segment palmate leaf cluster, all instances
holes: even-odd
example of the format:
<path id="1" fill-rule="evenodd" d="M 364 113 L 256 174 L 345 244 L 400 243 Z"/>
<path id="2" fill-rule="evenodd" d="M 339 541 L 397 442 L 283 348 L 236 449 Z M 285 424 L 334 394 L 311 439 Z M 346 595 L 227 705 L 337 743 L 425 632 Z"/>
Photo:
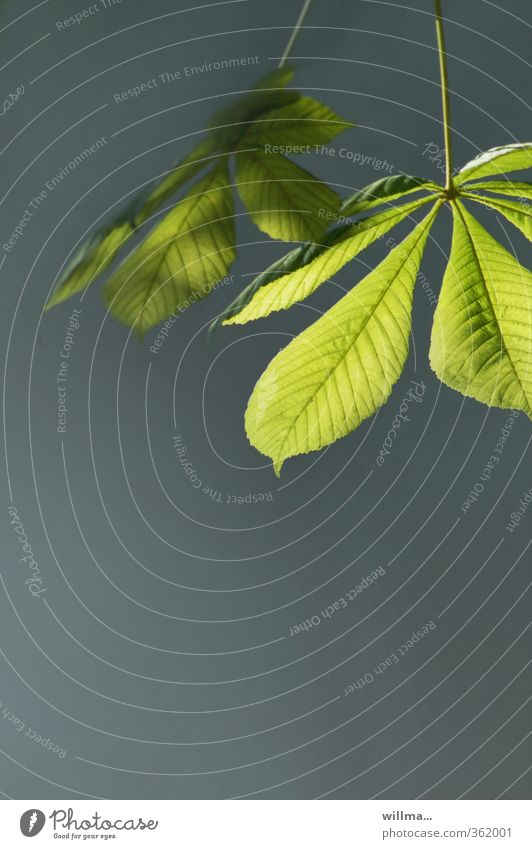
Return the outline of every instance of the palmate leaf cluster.
<path id="1" fill-rule="evenodd" d="M 103 287 L 103 297 L 112 315 L 141 334 L 210 292 L 217 282 L 225 278 L 236 256 L 234 206 L 230 161 L 234 158 L 236 190 L 258 228 L 273 238 L 291 241 L 320 240 L 327 225 L 324 214 L 337 212 L 341 200 L 334 191 L 291 160 L 269 149 L 324 144 L 352 125 L 319 101 L 286 88 L 294 72 L 285 67 L 265 76 L 242 99 L 214 115 L 206 136 L 162 179 L 135 198 L 116 218 L 84 242 L 63 272 L 47 304 L 48 308 L 85 289 L 111 265 L 143 225 L 167 205 L 186 183 L 197 180 L 114 271 Z"/>
<path id="2" fill-rule="evenodd" d="M 403 370 L 408 354 L 414 289 L 422 257 L 433 224 L 444 203 L 451 206 L 453 222 L 452 245 L 433 322 L 430 351 L 431 367 L 445 384 L 488 405 L 522 410 L 532 419 L 532 275 L 473 215 L 467 206 L 479 203 L 501 215 L 531 240 L 532 236 L 532 182 L 511 182 L 505 174 L 532 168 L 532 142 L 491 149 L 472 160 L 458 172 L 449 191 L 428 180 L 401 175 L 378 181 L 342 203 L 341 215 L 356 220 L 331 228 L 320 244 L 303 245 L 279 260 L 251 284 L 229 307 L 223 324 L 244 324 L 290 307 L 310 295 L 372 242 L 419 210 L 423 215 L 410 234 L 389 252 L 384 260 L 311 326 L 300 334 L 271 361 L 254 388 L 245 416 L 246 430 L 252 445 L 272 459 L 277 475 L 287 457 L 318 450 L 351 432 L 386 401 Z"/>
<path id="3" fill-rule="evenodd" d="M 243 325 L 303 301 L 365 249 L 401 222 L 412 219 L 416 226 L 370 273 L 272 360 L 254 388 L 245 416 L 246 431 L 251 444 L 272 460 L 277 475 L 287 458 L 321 449 L 354 430 L 386 401 L 405 366 L 408 354 L 415 283 L 432 225 L 445 204 L 452 212 L 453 238 L 431 332 L 430 363 L 437 376 L 447 385 L 490 406 L 523 410 L 532 419 L 532 274 L 471 213 L 481 203 L 532 239 L 532 183 L 508 179 L 507 174 L 532 168 L 532 142 L 490 149 L 462 167 L 445 187 L 425 178 L 397 175 L 378 180 L 341 202 L 337 194 L 287 157 L 265 149 L 324 144 L 352 125 L 321 103 L 287 88 L 293 72 L 285 67 L 266 76 L 238 102 L 214 116 L 206 136 L 166 176 L 140 194 L 109 225 L 92 235 L 80 248 L 60 278 L 47 306 L 57 304 L 88 286 L 111 265 L 130 240 L 161 210 L 171 207 L 113 272 L 103 287 L 103 298 L 114 316 L 141 334 L 210 292 L 225 277 L 235 257 L 235 216 L 230 159 L 234 162 L 235 186 L 254 223 L 272 238 L 301 243 L 246 286 L 213 325 Z M 177 202 L 173 198 L 192 179 L 193 183 Z"/>

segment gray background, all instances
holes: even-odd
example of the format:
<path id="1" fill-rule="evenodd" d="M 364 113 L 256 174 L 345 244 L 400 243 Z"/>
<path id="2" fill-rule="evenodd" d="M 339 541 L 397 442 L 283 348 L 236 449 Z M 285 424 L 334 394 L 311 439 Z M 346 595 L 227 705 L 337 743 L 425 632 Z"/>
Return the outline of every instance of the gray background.
<path id="1" fill-rule="evenodd" d="M 432 309 L 421 288 L 416 296 L 412 355 L 388 405 L 356 432 L 322 453 L 286 462 L 280 481 L 244 437 L 243 414 L 252 386 L 274 353 L 385 254 L 382 242 L 365 253 L 306 303 L 246 328 L 225 328 L 207 346 L 204 328 L 246 281 L 283 251 L 240 216 L 234 285 L 221 288 L 178 320 L 157 357 L 149 352 L 153 332 L 141 344 L 105 313 L 98 288 L 42 316 L 43 303 L 72 247 L 129 194 L 185 153 L 214 110 L 276 65 L 300 8 L 300 0 L 201 4 L 124 1 L 62 32 L 55 22 L 84 7 L 65 0 L 32 4 L 18 0 L 1 4 L 2 98 L 22 83 L 26 93 L 2 118 L 2 243 L 12 231 L 34 194 L 75 155 L 101 135 L 109 142 L 49 194 L 2 265 L 1 337 L 6 364 L 4 393 L 8 471 L 3 484 L 0 692 L 0 793 L 12 798 L 314 798 L 525 798 L 529 795 L 527 589 L 530 570 L 531 510 L 512 534 L 504 529 L 531 482 L 529 421 L 521 413 L 486 490 L 465 516 L 460 508 L 492 454 L 507 416 L 442 387 L 429 369 L 427 357 Z M 359 124 L 330 145 L 387 160 L 399 171 L 437 178 L 440 170 L 422 153 L 429 142 L 442 143 L 437 61 L 431 3 L 315 2 L 294 52 L 295 85 Z M 527 1 L 445 0 L 456 162 L 463 162 L 489 146 L 530 138 L 530 7 Z M 157 89 L 125 103 L 114 103 L 113 93 L 188 64 L 258 54 L 259 66 L 202 74 Z M 56 433 L 56 373 L 70 307 L 83 310 L 68 375 L 68 433 Z M 303 163 L 346 194 L 384 174 L 334 157 L 311 156 Z M 374 462 L 412 378 L 427 384 L 422 404 L 417 404 L 383 468 Z M 48 590 L 32 599 L 9 516 L 10 494 L 28 535 Z M 290 627 L 319 613 L 379 566 L 387 572 L 348 606 L 307 633 L 289 637 Z M 438 291 L 449 245 L 448 214 L 434 228 L 422 269 Z M 347 697 L 343 688 L 372 671 L 430 619 L 437 626 L 384 674 Z M 173 433 L 180 433 L 201 482 L 224 495 L 219 503 L 191 487 L 172 450 Z M 272 492 L 271 502 L 224 504 L 225 495 Z M 68 751 L 63 759 L 29 738 L 28 727 Z M 511 232 L 512 244 L 527 262 L 525 239 Z M 493 232 L 506 239 L 502 223 L 492 218 Z M 10 713 L 26 725 L 19 733 Z"/>

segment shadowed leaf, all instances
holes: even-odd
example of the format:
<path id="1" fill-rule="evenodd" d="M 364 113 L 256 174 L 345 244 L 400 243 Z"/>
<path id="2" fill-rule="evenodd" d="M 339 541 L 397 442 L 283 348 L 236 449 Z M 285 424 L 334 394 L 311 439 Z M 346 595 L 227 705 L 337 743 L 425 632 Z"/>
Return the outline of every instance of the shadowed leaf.
<path id="1" fill-rule="evenodd" d="M 140 335 L 177 310 L 181 311 L 207 294 L 216 283 L 225 277 L 235 256 L 232 194 L 226 162 L 215 167 L 155 226 L 137 249 L 126 258 L 104 287 L 104 298 L 114 316 L 127 325 L 134 326 Z"/>
<path id="2" fill-rule="evenodd" d="M 297 102 L 271 111 L 261 119 L 257 119 L 244 138 L 244 144 L 268 145 L 285 147 L 292 146 L 310 146 L 323 144 L 330 141 L 346 129 L 352 128 L 355 124 L 343 120 L 325 105 L 310 97 L 301 97 Z"/>
<path id="3" fill-rule="evenodd" d="M 266 154 L 256 151 L 238 154 L 236 175 L 238 191 L 252 219 L 258 228 L 272 237 L 290 241 L 317 240 L 323 233 L 327 225 L 321 212 L 334 211 L 339 207 L 339 199 L 335 192 L 312 176 L 309 172 L 279 154 Z"/>

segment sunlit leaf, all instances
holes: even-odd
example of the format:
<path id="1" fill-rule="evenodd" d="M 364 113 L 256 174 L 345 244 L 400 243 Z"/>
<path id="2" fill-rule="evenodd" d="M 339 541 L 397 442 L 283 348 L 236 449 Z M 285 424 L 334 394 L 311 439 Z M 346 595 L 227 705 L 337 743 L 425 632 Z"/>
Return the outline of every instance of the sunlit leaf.
<path id="1" fill-rule="evenodd" d="M 293 69 L 284 66 L 263 76 L 244 95 L 221 110 L 212 118 L 207 135 L 161 179 L 141 191 L 116 217 L 85 240 L 59 278 L 47 307 L 57 304 L 88 286 L 109 267 L 130 239 L 189 182 L 220 162 L 237 153 L 239 158 L 240 192 L 261 229 L 274 237 L 289 241 L 317 241 L 328 227 L 323 214 L 332 214 L 338 209 L 339 199 L 336 193 L 303 169 L 281 156 L 246 158 L 248 146 L 253 153 L 254 142 L 246 141 L 246 134 L 252 134 L 259 122 L 265 137 L 277 138 L 276 130 L 292 138 L 299 126 L 306 125 L 308 138 L 317 142 L 328 140 L 350 125 L 317 101 L 285 88 L 293 77 Z M 105 297 L 113 304 L 112 312 L 125 322 L 135 321 L 140 333 L 153 322 L 167 318 L 173 310 L 171 287 L 166 285 L 154 298 L 151 287 L 158 291 L 158 283 L 148 284 L 145 270 L 151 267 L 144 254 L 160 247 L 157 240 L 173 227 L 174 240 L 188 234 L 189 216 L 166 217 L 160 229 L 156 228 L 149 234 L 146 249 L 142 246 L 121 267 L 105 289 Z M 166 269 L 169 277 L 179 275 L 182 279 L 178 300 L 181 305 L 181 290 L 186 290 L 188 277 L 194 278 L 191 285 L 197 295 L 201 283 L 203 295 L 213 286 L 209 267 L 213 265 L 212 258 L 186 268 L 179 264 L 178 251 L 168 250 L 168 261 L 179 265 Z M 183 201 L 194 198 L 193 204 L 182 208 L 197 207 L 198 216 L 206 209 L 200 198 L 203 185 L 210 185 L 208 176 L 196 184 Z M 131 279 L 122 293 L 124 275 L 132 271 L 135 263 L 144 270 L 137 283 Z M 201 243 L 216 242 L 221 224 L 214 221 L 211 239 L 202 232 Z M 192 254 L 195 237 L 179 243 L 181 250 Z M 114 285 L 122 292 L 118 299 L 114 297 Z M 147 289 L 148 295 L 146 305 L 141 304 Z M 179 221 L 184 230 L 178 232 Z M 225 257 L 226 245 L 220 255 Z"/>
<path id="2" fill-rule="evenodd" d="M 523 204 L 515 201 L 490 197 L 482 197 L 473 193 L 464 194 L 464 196 L 481 203 L 505 216 L 507 220 L 519 229 L 528 239 L 532 241 L 532 205 L 527 203 Z"/>
<path id="3" fill-rule="evenodd" d="M 249 321 L 264 317 L 275 311 L 288 308 L 312 294 L 320 284 L 328 280 L 359 253 L 432 198 L 423 198 L 401 206 L 391 208 L 371 217 L 363 219 L 343 232 L 333 244 L 324 251 L 319 251 L 318 256 L 305 266 L 262 286 L 243 309 L 222 323 L 227 324 L 243 324 Z"/>
<path id="4" fill-rule="evenodd" d="M 357 202 L 362 210 L 381 204 L 386 200 L 393 200 L 424 188 L 437 188 L 436 185 L 422 179 L 398 175 L 392 178 L 384 178 L 371 184 L 353 195 L 341 204 L 339 214 L 331 213 L 330 218 L 343 222 L 326 231 L 320 242 L 309 242 L 287 253 L 255 278 L 231 303 L 221 315 L 211 324 L 210 331 L 217 329 L 225 319 L 237 314 L 244 306 L 250 302 L 257 291 L 265 285 L 306 265 L 325 251 L 327 247 L 339 240 L 354 225 L 358 226 L 359 222 L 354 216 L 353 212 L 347 215 L 347 209 L 350 204 L 354 210 L 356 205 L 353 199 L 358 198 Z"/>
<path id="5" fill-rule="evenodd" d="M 431 365 L 440 379 L 456 390 L 491 406 L 522 410 L 532 417 L 532 274 L 526 269 L 488 233 L 461 203 L 453 203 L 454 230 L 451 253 L 434 319 L 430 352 Z"/>
<path id="6" fill-rule="evenodd" d="M 319 449 L 346 435 L 377 410 L 386 400 L 403 370 L 408 353 L 413 290 L 426 240 L 436 211 L 436 206 L 404 241 L 395 247 L 384 261 L 316 322 L 297 337 L 273 359 L 257 383 L 249 402 L 245 419 L 248 439 L 260 452 L 272 458 L 277 475 L 286 458 Z"/>
<path id="7" fill-rule="evenodd" d="M 461 192 L 471 192 L 486 191 L 509 196 L 516 198 L 532 199 L 532 183 L 506 180 L 495 180 L 486 182 L 476 182 L 470 185 L 463 185 Z"/>
<path id="8" fill-rule="evenodd" d="M 305 265 L 326 249 L 328 244 L 311 243 L 307 242 L 291 251 L 272 264 L 264 271 L 257 275 L 251 283 L 242 290 L 221 315 L 216 318 L 210 326 L 209 332 L 216 330 L 225 320 L 241 310 L 252 298 L 258 289 L 284 275 Z"/>
<path id="9" fill-rule="evenodd" d="M 211 163 L 213 158 L 208 156 L 214 149 L 213 139 L 207 138 L 199 144 L 164 178 L 153 186 L 138 193 L 120 213 L 109 223 L 90 236 L 80 247 L 63 271 L 49 300 L 46 305 L 46 310 L 58 304 L 92 284 L 110 265 L 136 231 L 138 226 L 147 220 L 186 182 Z"/>
<path id="10" fill-rule="evenodd" d="M 459 185 L 467 181 L 494 175 L 501 175 L 511 171 L 524 170 L 532 167 L 532 143 L 528 142 L 492 148 L 480 154 L 461 168 L 454 178 L 455 185 Z"/>

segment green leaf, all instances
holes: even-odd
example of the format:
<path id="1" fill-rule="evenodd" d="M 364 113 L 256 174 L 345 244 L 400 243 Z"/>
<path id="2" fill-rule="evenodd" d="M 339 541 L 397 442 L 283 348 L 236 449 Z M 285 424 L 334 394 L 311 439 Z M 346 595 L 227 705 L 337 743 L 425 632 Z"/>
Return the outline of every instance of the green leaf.
<path id="1" fill-rule="evenodd" d="M 343 232 L 335 243 L 324 251 L 320 251 L 317 257 L 303 267 L 262 286 L 251 300 L 241 311 L 224 321 L 223 325 L 240 324 L 267 316 L 272 312 L 291 307 L 294 303 L 304 300 L 317 289 L 319 285 L 328 280 L 354 257 L 425 203 L 429 202 L 433 198 L 423 198 L 404 205 L 386 210 L 373 216 L 361 220 Z"/>
<path id="2" fill-rule="evenodd" d="M 522 204 L 518 202 L 481 196 L 471 192 L 463 193 L 463 196 L 480 203 L 502 214 L 515 226 L 524 234 L 526 238 L 532 241 L 532 214 L 530 204 Z"/>
<path id="3" fill-rule="evenodd" d="M 480 154 L 461 168 L 454 178 L 454 183 L 458 185 L 470 180 L 474 180 L 493 175 L 498 175 L 517 170 L 524 170 L 532 167 L 532 143 L 528 142 L 492 148 Z"/>
<path id="4" fill-rule="evenodd" d="M 181 311 L 195 301 L 205 296 L 216 283 L 225 277 L 235 256 L 234 213 L 227 163 L 223 162 L 216 166 L 155 226 L 137 249 L 126 258 L 104 287 L 104 298 L 114 316 L 128 325 L 135 326 L 140 335 L 177 310 Z"/>
<path id="5" fill-rule="evenodd" d="M 301 97 L 297 102 L 268 112 L 263 118 L 256 119 L 244 137 L 243 144 L 267 145 L 278 146 L 283 148 L 319 145 L 329 142 L 340 133 L 354 126 L 352 122 L 345 121 L 338 117 L 329 107 L 310 97 Z M 303 150 L 293 152 L 313 152 Z"/>
<path id="6" fill-rule="evenodd" d="M 129 204 L 110 223 L 96 231 L 79 248 L 60 276 L 55 289 L 46 305 L 47 310 L 88 287 L 106 270 L 136 231 L 138 227 L 154 214 L 177 189 L 212 162 L 210 155 L 215 149 L 214 139 L 207 138 L 201 142 L 162 180 L 137 194 Z"/>
<path id="7" fill-rule="evenodd" d="M 487 191 L 495 193 L 528 199 L 532 199 L 532 183 L 526 182 L 517 182 L 504 180 L 485 182 L 476 182 L 470 186 L 466 185 L 461 190 L 461 194 L 468 192 Z"/>
<path id="8" fill-rule="evenodd" d="M 209 333 L 215 331 L 224 321 L 238 312 L 251 300 L 257 290 L 268 283 L 305 265 L 326 249 L 327 245 L 307 242 L 291 251 L 273 263 L 264 271 L 257 275 L 251 283 L 242 290 L 239 294 L 229 305 L 211 324 L 209 328 Z"/>
<path id="9" fill-rule="evenodd" d="M 532 417 L 532 274 L 495 240 L 465 208 L 460 202 L 453 204 L 454 227 L 451 253 L 434 318 L 430 352 L 431 365 L 440 380 L 465 395 L 492 406 L 522 410 Z"/>
<path id="10" fill-rule="evenodd" d="M 112 226 L 98 230 L 81 245 L 63 271 L 51 296 L 45 305 L 47 310 L 86 288 L 111 264 L 124 245 L 135 232 L 135 228 L 131 222 L 121 214 Z"/>
<path id="11" fill-rule="evenodd" d="M 340 198 L 330 188 L 312 176 L 309 172 L 282 156 L 255 151 L 238 154 L 236 175 L 238 191 L 252 218 L 257 227 L 272 237 L 288 241 L 318 240 L 327 225 L 322 213 L 337 210 Z"/>
<path id="12" fill-rule="evenodd" d="M 144 222 L 156 211 L 186 182 L 202 170 L 212 163 L 213 156 L 230 151 L 232 138 L 236 134 L 239 139 L 246 129 L 239 124 L 254 121 L 254 116 L 269 112 L 278 103 L 296 103 L 300 98 L 299 93 L 276 90 L 285 85 L 293 78 L 293 69 L 283 68 L 274 71 L 261 78 L 249 93 L 238 101 L 215 114 L 209 125 L 211 129 L 210 135 L 203 139 L 181 160 L 172 168 L 171 172 L 152 188 L 142 209 L 137 215 L 138 224 Z M 218 125 L 228 123 L 229 127 Z"/>
<path id="13" fill-rule="evenodd" d="M 288 457 L 320 449 L 351 432 L 386 401 L 403 370 L 408 353 L 413 290 L 426 240 L 438 206 L 434 208 L 406 239 L 392 250 L 385 260 L 316 322 L 296 338 L 274 358 L 258 381 L 248 404 L 245 420 L 249 440 L 260 452 L 272 458 L 276 475 Z"/>
<path id="14" fill-rule="evenodd" d="M 209 328 L 209 334 L 216 329 L 227 319 L 236 314 L 251 301 L 256 292 L 263 286 L 308 264 L 344 235 L 354 225 L 360 225 L 351 215 L 345 216 L 345 202 L 341 206 L 344 212 L 339 215 L 331 214 L 330 217 L 345 222 L 332 228 L 324 234 L 322 243 L 308 242 L 287 253 L 261 273 L 231 302 L 222 315 L 218 316 Z M 367 203 L 368 197 L 375 197 L 374 192 L 381 193 L 384 198 L 387 191 L 392 193 L 389 198 L 391 200 L 405 194 L 420 190 L 424 186 L 438 189 L 437 185 L 423 179 L 397 175 L 396 177 L 383 179 L 371 184 L 347 200 L 350 204 L 356 195 L 367 200 L 360 204 L 364 209 L 382 202 Z M 398 190 L 402 184 L 402 191 Z"/>
<path id="15" fill-rule="evenodd" d="M 83 243 L 61 275 L 46 308 L 51 307 L 85 288 L 109 267 L 127 241 L 188 182 L 222 158 L 234 153 L 255 128 L 254 123 L 264 117 L 261 127 L 267 136 L 276 129 L 286 131 L 290 138 L 303 123 L 309 130 L 310 138 L 318 142 L 329 139 L 349 124 L 338 118 L 332 111 L 311 98 L 302 98 L 298 92 L 284 90 L 294 75 L 292 68 L 284 67 L 265 75 L 241 98 L 216 114 L 210 123 L 209 134 L 203 139 L 161 179 L 138 194 L 127 208 Z M 258 156 L 240 162 L 239 173 L 244 175 L 240 188 L 241 195 L 252 209 L 255 220 L 263 230 L 276 238 L 300 241 L 316 240 L 327 227 L 321 212 L 331 214 L 339 208 L 337 194 L 306 171 L 282 157 L 271 158 L 267 162 Z M 138 285 L 128 284 L 127 292 L 114 301 L 113 312 L 126 322 L 135 314 L 145 289 L 150 287 L 143 274 Z M 143 307 L 138 326 L 142 332 L 158 314 L 160 321 L 172 313 L 165 314 L 164 299 L 169 286 L 156 296 L 154 305 Z M 126 270 L 144 254 L 140 248 L 119 270 L 105 291 L 107 297 Z M 192 275 L 196 296 L 200 287 L 200 266 L 185 274 L 181 268 L 172 269 L 186 280 Z M 149 234 L 148 250 L 152 249 L 154 242 L 169 224 L 166 218 L 162 229 Z M 192 195 L 200 212 L 205 208 L 198 200 L 203 183 L 199 182 Z M 208 274 L 203 283 L 205 295 L 212 282 Z M 189 220 L 183 219 L 184 234 Z M 307 255 L 308 245 L 300 254 Z M 174 228 L 174 238 L 181 236 Z M 280 204 L 282 208 L 278 214 L 275 209 Z M 209 241 L 204 232 L 202 242 Z M 315 247 L 308 255 L 315 256 Z"/>
<path id="16" fill-rule="evenodd" d="M 324 234 L 322 242 L 307 242 L 290 251 L 273 263 L 266 269 L 254 278 L 252 282 L 242 290 L 239 294 L 212 323 L 209 329 L 209 333 L 213 332 L 223 324 L 225 319 L 237 314 L 246 305 L 250 302 L 257 291 L 264 286 L 307 265 L 336 241 L 354 225 L 344 223 L 331 229 Z"/>
<path id="17" fill-rule="evenodd" d="M 400 174 L 385 177 L 371 183 L 362 189 L 357 191 L 342 202 L 341 209 L 342 215 L 352 215 L 421 190 L 437 190 L 441 191 L 441 187 L 427 179 Z"/>

